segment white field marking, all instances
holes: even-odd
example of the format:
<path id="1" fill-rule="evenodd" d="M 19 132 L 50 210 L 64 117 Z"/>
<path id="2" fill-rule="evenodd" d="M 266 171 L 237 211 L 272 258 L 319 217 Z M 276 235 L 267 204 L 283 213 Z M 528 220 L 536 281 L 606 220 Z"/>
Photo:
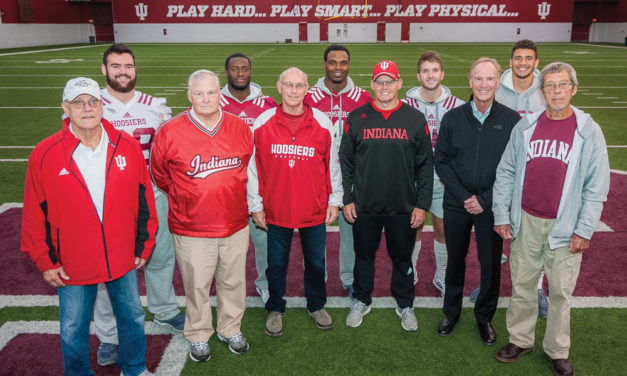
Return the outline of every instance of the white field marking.
<path id="1" fill-rule="evenodd" d="M 605 147 L 610 148 L 627 148 L 627 145 L 608 145 Z"/>
<path id="2" fill-rule="evenodd" d="M 7 109 L 11 110 L 18 109 L 57 109 L 61 110 L 61 107 L 59 106 L 27 106 L 21 107 L 13 106 L 9 106 L 7 107 L 0 107 L 0 109 Z"/>
<path id="3" fill-rule="evenodd" d="M 166 89 L 168 88 L 164 89 L 164 91 L 168 91 L 179 92 L 185 91 L 187 90 L 179 88 L 171 89 Z"/>
<path id="4" fill-rule="evenodd" d="M 577 108 L 582 109 L 626 109 L 627 107 L 627 106 L 577 106 Z"/>
<path id="5" fill-rule="evenodd" d="M 601 221 L 599 221 L 599 222 L 595 228 L 595 232 L 614 232 L 613 229 L 603 222 Z"/>
<path id="6" fill-rule="evenodd" d="M 627 103 L 627 101 L 613 101 L 613 103 L 619 104 L 623 104 Z"/>
<path id="7" fill-rule="evenodd" d="M 0 56 L 5 56 L 18 55 L 29 54 L 47 52 L 56 51 L 69 50 L 78 49 L 89 48 L 98 47 L 102 49 L 103 45 L 88 45 L 86 46 L 80 46 L 72 47 L 58 48 L 41 50 L 27 51 L 16 52 L 8 53 L 4 53 L 0 54 Z"/>
<path id="8" fill-rule="evenodd" d="M 177 93 L 166 92 L 164 93 L 156 93 L 153 95 L 164 96 L 168 96 L 177 95 Z"/>
<path id="9" fill-rule="evenodd" d="M 627 47 L 617 46 L 598 45 L 581 43 L 573 43 L 573 45 L 577 45 L 589 47 L 609 48 L 620 49 L 627 49 Z"/>
<path id="10" fill-rule="evenodd" d="M 19 203 L 11 202 L 9 203 L 4 203 L 1 205 L 0 206 L 0 214 L 10 209 L 15 208 L 21 208 L 23 207 L 23 203 Z"/>
<path id="11" fill-rule="evenodd" d="M 581 94 L 585 95 L 601 95 L 604 93 L 597 93 L 588 92 L 584 93 Z"/>
<path id="12" fill-rule="evenodd" d="M 593 54 L 597 54 L 597 52 L 581 51 L 563 51 L 564 54 L 573 54 L 578 55 Z"/>
<path id="13" fill-rule="evenodd" d="M 32 149 L 35 147 L 33 146 L 0 146 L 0 149 Z"/>
<path id="14" fill-rule="evenodd" d="M 189 345 L 182 334 L 173 334 L 171 330 L 152 322 L 146 322 L 144 328 L 146 335 L 161 335 L 168 334 L 172 335 L 170 342 L 165 348 L 155 375 L 176 375 L 180 374 L 186 362 Z M 6 322 L 0 329 L 0 351 L 4 348 L 10 340 L 20 334 L 26 333 L 33 334 L 60 334 L 60 323 L 57 321 L 15 321 L 13 322 Z M 90 334 L 95 335 L 95 327 L 93 321 L 90 325 Z"/>
<path id="15" fill-rule="evenodd" d="M 41 296 L 30 295 L 14 296 L 0 295 L 0 308 L 9 307 L 19 307 L 58 306 L 58 296 Z M 627 308 L 627 297 L 577 297 L 573 297 L 572 308 Z M 443 297 L 421 297 L 417 296 L 414 300 L 414 307 L 419 308 L 441 308 L 443 303 Z M 351 301 L 348 297 L 342 296 L 328 297 L 325 307 L 330 308 L 347 308 L 351 306 Z M 397 305 L 396 300 L 392 297 L 373 297 L 372 302 L 373 308 L 395 308 Z M 306 298 L 302 297 L 285 297 L 287 304 L 287 308 L 306 308 Z M 249 308 L 263 308 L 264 306 L 259 296 L 250 296 L 246 298 L 246 306 Z M 506 308 L 509 303 L 510 297 L 499 297 L 498 308 Z M 177 302 L 180 307 L 186 307 L 186 301 L 184 296 L 177 296 Z M 463 297 L 463 307 L 474 307 L 474 303 L 470 302 L 469 297 Z M 145 296 L 141 296 L 142 306 L 147 307 L 147 301 Z M 211 306 L 216 308 L 216 301 L 215 296 L 211 296 Z M 42 302 L 48 304 L 38 304 L 37 299 L 43 299 Z"/>
<path id="16" fill-rule="evenodd" d="M 77 58 L 79 59 L 72 59 L 74 60 L 68 59 L 54 59 L 42 61 L 37 61 L 34 63 L 39 64 L 55 64 L 59 63 L 64 64 L 75 61 L 77 61 L 81 62 L 86 60 L 82 58 Z"/>
<path id="17" fill-rule="evenodd" d="M 627 171 L 618 170 L 612 169 L 610 169 L 610 172 L 622 175 L 627 175 Z"/>
<path id="18" fill-rule="evenodd" d="M 28 162 L 28 159 L 0 159 L 0 162 Z"/>
<path id="19" fill-rule="evenodd" d="M 617 99 L 620 97 L 598 97 L 595 99 L 609 99 L 607 100 L 612 99 Z"/>
<path id="20" fill-rule="evenodd" d="M 268 54 L 276 50 L 276 48 L 270 48 L 268 49 L 262 50 L 262 51 L 256 54 L 251 56 L 250 59 L 253 60 L 259 58 Z"/>

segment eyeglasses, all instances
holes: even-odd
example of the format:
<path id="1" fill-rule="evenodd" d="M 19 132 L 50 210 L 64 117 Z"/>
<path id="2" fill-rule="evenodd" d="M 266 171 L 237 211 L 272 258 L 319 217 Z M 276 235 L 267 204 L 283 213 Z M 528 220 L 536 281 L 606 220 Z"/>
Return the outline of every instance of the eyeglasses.
<path id="1" fill-rule="evenodd" d="M 543 87 L 546 90 L 554 91 L 558 86 L 560 90 L 568 89 L 572 84 L 572 82 L 568 81 L 563 81 L 558 83 L 552 82 L 545 83 Z"/>
<path id="2" fill-rule="evenodd" d="M 100 104 L 101 101 L 95 98 L 91 99 L 87 101 L 81 100 L 69 101 L 65 101 L 68 103 L 72 106 L 76 108 L 85 109 L 88 105 L 90 108 L 96 106 Z"/>
<path id="3" fill-rule="evenodd" d="M 303 83 L 299 83 L 295 84 L 290 82 L 281 82 L 281 85 L 285 87 L 290 90 L 294 88 L 295 88 L 298 90 L 303 90 L 306 86 L 307 85 Z"/>
<path id="4" fill-rule="evenodd" d="M 399 80 L 375 80 L 374 83 L 377 87 L 381 87 L 390 86 L 397 82 Z"/>

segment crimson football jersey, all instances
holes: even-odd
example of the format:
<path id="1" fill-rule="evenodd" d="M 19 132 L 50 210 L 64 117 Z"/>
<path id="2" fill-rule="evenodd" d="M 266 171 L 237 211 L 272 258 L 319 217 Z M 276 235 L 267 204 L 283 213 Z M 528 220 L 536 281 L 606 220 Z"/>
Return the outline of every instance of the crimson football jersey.
<path id="1" fill-rule="evenodd" d="M 244 121 L 248 125 L 252 127 L 255 120 L 259 115 L 269 109 L 276 107 L 278 105 L 273 98 L 262 94 L 260 86 L 254 83 L 250 83 L 250 95 L 242 102 L 235 98 L 228 90 L 228 85 L 224 86 L 221 92 L 220 107 L 225 111 L 237 116 Z"/>
<path id="2" fill-rule="evenodd" d="M 313 87 L 308 92 L 303 102 L 323 112 L 331 121 L 333 125 L 333 135 L 337 146 L 339 147 L 342 135 L 346 132 L 346 119 L 349 113 L 359 107 L 363 106 L 371 101 L 371 96 L 369 92 L 354 85 L 352 79 L 348 77 L 346 87 L 338 93 L 332 93 L 324 84 L 324 77 L 321 77 Z"/>

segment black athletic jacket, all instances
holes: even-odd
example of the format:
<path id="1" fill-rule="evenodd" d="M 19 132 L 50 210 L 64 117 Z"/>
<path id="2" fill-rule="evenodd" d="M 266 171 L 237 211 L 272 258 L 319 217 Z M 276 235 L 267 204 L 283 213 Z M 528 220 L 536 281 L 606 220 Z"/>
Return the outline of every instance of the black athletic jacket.
<path id="1" fill-rule="evenodd" d="M 446 113 L 442 120 L 435 150 L 435 169 L 445 187 L 443 206 L 448 209 L 459 210 L 464 210 L 464 201 L 475 194 L 483 210 L 490 210 L 492 203 L 492 189 L 495 179 L 496 170 L 502 154 L 509 140 L 511 131 L 520 118 L 517 112 L 495 101 L 493 102 L 491 110 L 483 125 L 474 117 L 470 101 L 469 102 Z"/>
<path id="2" fill-rule="evenodd" d="M 355 203 L 357 211 L 368 214 L 388 215 L 409 214 L 415 208 L 429 210 L 432 196 L 433 174 L 433 164 L 429 133 L 424 115 L 403 102 L 387 119 L 369 103 L 352 111 L 347 118 L 348 130 L 343 136 L 340 148 L 340 159 L 344 192 L 344 204 Z"/>

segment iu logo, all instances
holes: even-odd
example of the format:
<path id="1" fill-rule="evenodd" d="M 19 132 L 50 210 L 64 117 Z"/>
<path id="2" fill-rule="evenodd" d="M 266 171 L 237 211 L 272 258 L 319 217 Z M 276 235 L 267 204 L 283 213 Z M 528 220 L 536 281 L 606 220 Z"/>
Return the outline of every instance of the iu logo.
<path id="1" fill-rule="evenodd" d="M 294 159 L 290 159 L 288 163 L 290 168 L 293 168 L 295 164 L 295 160 Z"/>
<path id="2" fill-rule="evenodd" d="M 546 19 L 549 14 L 550 14 L 550 10 L 551 4 L 550 4 L 546 2 L 542 2 L 541 4 L 538 4 L 538 14 L 541 18 L 539 19 L 543 20 Z"/>
<path id="3" fill-rule="evenodd" d="M 380 67 L 384 70 L 386 70 L 389 66 L 389 62 L 387 61 L 383 61 L 380 63 Z"/>
<path id="4" fill-rule="evenodd" d="M 136 14 L 139 19 L 139 20 L 144 21 L 148 14 L 148 5 L 146 5 L 140 2 L 139 4 L 135 5 Z"/>
<path id="5" fill-rule="evenodd" d="M 121 155 L 117 155 L 115 158 L 116 164 L 120 170 L 124 170 L 124 169 L 126 166 L 126 162 L 125 157 Z"/>

